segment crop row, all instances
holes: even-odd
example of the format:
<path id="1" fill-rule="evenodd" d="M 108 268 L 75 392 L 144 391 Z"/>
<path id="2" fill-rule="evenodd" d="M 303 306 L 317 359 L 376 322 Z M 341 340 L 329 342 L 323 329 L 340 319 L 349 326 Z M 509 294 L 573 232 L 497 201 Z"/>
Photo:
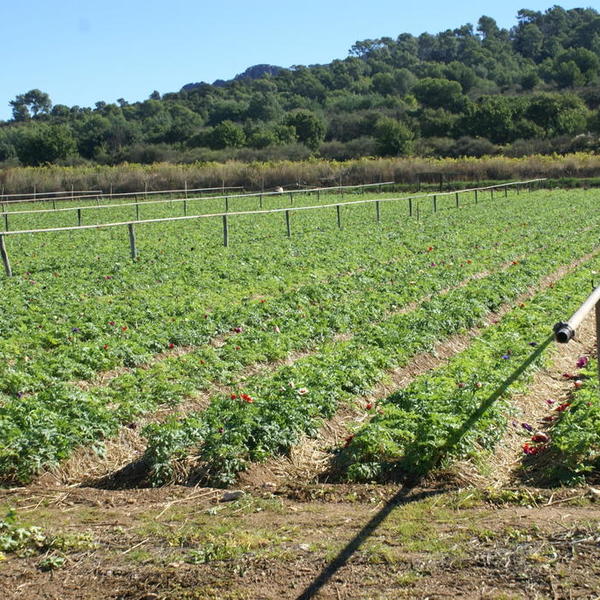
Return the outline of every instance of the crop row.
<path id="1" fill-rule="evenodd" d="M 264 253 L 252 248 L 236 257 L 208 255 L 201 261 L 183 258 L 177 269 L 171 262 L 148 261 L 138 270 L 136 265 L 117 263 L 105 271 L 72 274 L 55 272 L 33 279 L 31 275 L 6 285 L 0 308 L 3 318 L 0 324 L 0 354 L 5 360 L 0 369 L 0 391 L 14 395 L 35 391 L 57 380 L 90 379 L 99 371 L 143 364 L 153 355 L 175 346 L 198 346 L 206 343 L 213 337 L 245 324 L 277 318 L 279 306 L 286 307 L 296 295 L 300 303 L 316 301 L 311 296 L 344 297 L 373 285 L 379 295 L 391 296 L 389 304 L 411 301 L 463 277 L 511 257 L 513 236 L 505 235 L 507 230 L 519 228 L 522 238 L 514 248 L 513 257 L 542 243 L 551 214 L 534 215 L 535 207 L 528 207 L 526 228 L 511 214 L 512 206 L 494 210 L 496 221 L 481 227 L 481 220 L 493 211 L 461 216 L 461 227 L 451 213 L 431 220 L 427 227 L 396 231 L 383 230 L 368 241 L 344 237 L 338 246 L 325 236 L 312 236 L 309 250 L 289 252 L 289 243 L 278 253 L 270 246 L 268 263 Z M 587 208 L 584 204 L 568 217 L 573 227 Z M 556 219 L 565 203 L 560 203 L 550 209 Z M 261 307 L 251 300 L 259 298 L 267 301 Z M 435 253 L 425 252 L 435 242 Z"/>
<path id="2" fill-rule="evenodd" d="M 515 382 L 518 375 L 521 386 L 531 367 L 539 362 L 543 350 L 552 339 L 550 335 L 552 324 L 576 308 L 582 300 L 582 291 L 590 279 L 590 270 L 600 264 L 597 258 L 590 265 L 580 269 L 538 294 L 523 306 L 516 308 L 497 323 L 487 328 L 468 349 L 456 355 L 443 367 L 418 377 L 406 388 L 395 393 L 379 404 L 377 412 L 371 421 L 355 433 L 341 453 L 339 459 L 350 480 L 372 480 L 393 475 L 412 476 L 423 474 L 447 456 L 464 456 L 479 449 L 492 450 L 505 431 L 509 398 L 518 386 Z"/>
<path id="3" fill-rule="evenodd" d="M 546 435 L 541 437 L 541 441 L 524 444 L 525 461 L 530 464 L 525 465 L 526 469 L 536 468 L 538 462 L 542 462 L 546 471 L 545 475 L 552 480 L 580 480 L 600 466 L 600 407 L 597 359 L 587 361 L 586 356 L 579 359 L 586 365 L 575 374 L 565 373 L 563 376 L 573 381 L 574 386 L 568 399 L 561 404 L 550 398 L 549 414 L 544 419 L 546 426 Z"/>
<path id="4" fill-rule="evenodd" d="M 396 224 L 373 229 L 372 239 L 344 235 L 333 245 L 328 232 L 307 235 L 301 246 L 285 242 L 259 251 L 253 245 L 225 257 L 209 255 L 201 266 L 194 262 L 175 270 L 171 261 L 116 267 L 108 279 L 94 275 L 77 279 L 46 275 L 39 286 L 26 279 L 6 285 L 4 335 L 0 347 L 4 358 L 0 380 L 5 393 L 0 418 L 4 446 L 0 455 L 0 471 L 22 479 L 65 458 L 77 444 L 94 443 L 113 433 L 119 425 L 160 404 L 174 403 L 215 381 L 229 383 L 246 365 L 283 358 L 293 351 L 314 349 L 338 333 L 361 331 L 366 324 L 484 269 L 493 270 L 522 253 L 533 253 L 546 240 L 548 227 L 562 215 L 565 236 L 578 229 L 591 201 L 567 194 L 539 202 L 543 207 L 515 202 L 479 208 L 471 213 L 446 212 L 413 229 L 398 232 Z M 146 363 L 153 352 L 168 352 L 170 346 L 190 346 L 185 355 L 166 358 L 147 368 L 136 368 L 103 386 L 84 391 L 66 382 L 73 378 L 92 379 L 99 370 Z M 211 345 L 216 336 L 223 336 L 223 345 Z M 165 285 L 156 285 L 154 277 L 165 278 Z M 273 263 L 281 270 L 272 275 Z M 61 305 L 61 314 L 57 316 L 55 305 Z M 585 223 L 593 225 L 593 216 Z"/>
<path id="5" fill-rule="evenodd" d="M 128 421 L 159 404 L 173 403 L 214 381 L 227 382 L 246 365 L 285 357 L 291 351 L 313 346 L 339 333 L 363 327 L 371 321 L 384 317 L 386 312 L 440 289 L 460 277 L 471 276 L 475 267 L 497 268 L 502 261 L 515 256 L 514 251 L 532 251 L 541 241 L 541 231 L 519 241 L 512 247 L 508 244 L 491 244 L 491 248 L 480 247 L 470 253 L 474 258 L 432 267 L 431 258 L 456 257 L 456 248 L 427 251 L 410 263 L 395 262 L 334 280 L 329 285 L 307 286 L 282 295 L 276 301 L 256 299 L 249 302 L 246 315 L 236 307 L 238 323 L 242 322 L 222 345 L 204 345 L 183 355 L 171 357 L 146 368 L 139 368 L 113 379 L 109 385 L 90 389 L 83 396 L 80 389 L 47 380 L 44 392 L 32 396 L 18 392 L 15 400 L 6 403 L 3 412 L 8 417 L 3 431 L 6 442 L 4 473 L 17 473 L 22 478 L 62 459 L 75 444 L 91 441 L 112 431 L 117 423 Z M 406 286 L 400 283 L 420 274 L 419 279 Z M 6 377 L 5 381 L 14 385 L 24 380 Z M 27 416 L 36 413 L 34 422 L 25 420 Z M 55 361 L 59 365 L 64 356 L 58 355 Z M 35 381 L 37 371 L 31 371 L 31 379 Z M 110 413 L 105 410 L 106 406 L 112 406 Z M 43 377 L 37 372 L 38 382 Z"/>
<path id="6" fill-rule="evenodd" d="M 596 235 L 589 233 L 580 237 L 566 249 L 558 245 L 551 246 L 504 272 L 494 274 L 432 299 L 411 313 L 395 315 L 379 323 L 367 325 L 348 342 L 324 344 L 318 352 L 266 377 L 249 378 L 233 396 L 215 396 L 206 411 L 147 427 L 148 445 L 146 460 L 150 466 L 156 483 L 168 481 L 173 475 L 173 462 L 191 452 L 195 457 L 202 476 L 213 483 L 228 484 L 250 462 L 288 451 L 302 435 L 315 435 L 322 418 L 331 418 L 341 401 L 366 393 L 389 369 L 407 364 L 416 353 L 431 350 L 436 342 L 477 323 L 490 311 L 497 310 L 501 304 L 515 298 L 530 286 L 534 285 L 560 261 L 567 261 L 578 257 L 596 241 Z"/>

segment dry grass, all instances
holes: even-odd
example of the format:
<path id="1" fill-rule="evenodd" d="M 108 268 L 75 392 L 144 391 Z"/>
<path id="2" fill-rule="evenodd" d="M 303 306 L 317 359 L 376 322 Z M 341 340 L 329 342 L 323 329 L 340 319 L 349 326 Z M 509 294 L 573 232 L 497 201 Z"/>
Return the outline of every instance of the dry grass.
<path id="1" fill-rule="evenodd" d="M 560 178 L 565 177 L 594 177 L 600 175 L 600 157 L 592 154 L 578 153 L 564 156 L 545 156 L 537 155 L 520 158 L 497 157 L 447 159 L 419 158 L 364 158 L 342 162 L 322 160 L 249 163 L 230 161 L 223 163 L 180 164 L 158 163 L 151 165 L 128 164 L 115 166 L 95 166 L 61 167 L 57 166 L 8 168 L 0 171 L 0 185 L 5 193 L 31 193 L 35 184 L 38 192 L 71 189 L 72 184 L 77 189 L 101 189 L 108 192 L 112 185 L 113 192 L 127 192 L 143 190 L 183 189 L 186 183 L 190 187 L 242 186 L 251 190 L 271 189 L 280 185 L 289 189 L 295 186 L 317 185 L 354 184 L 392 180 L 407 183 L 415 182 L 420 178 L 435 181 L 442 175 L 447 181 L 477 181 L 518 179 L 536 177 Z"/>

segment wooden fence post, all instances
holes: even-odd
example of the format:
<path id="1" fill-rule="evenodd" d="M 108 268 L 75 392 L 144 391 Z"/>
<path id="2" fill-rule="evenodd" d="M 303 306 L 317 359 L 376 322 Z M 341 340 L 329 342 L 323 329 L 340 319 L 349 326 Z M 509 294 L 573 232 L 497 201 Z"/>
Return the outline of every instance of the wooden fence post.
<path id="1" fill-rule="evenodd" d="M 225 205 L 225 212 L 229 212 L 229 197 L 225 197 L 225 201 L 224 199 Z"/>
<path id="2" fill-rule="evenodd" d="M 411 216 L 412 218 L 413 213 L 412 198 L 409 198 L 408 201 L 409 212 L 409 216 Z"/>
<path id="3" fill-rule="evenodd" d="M 8 213 L 4 213 L 4 217 L 5 231 L 9 231 L 9 226 Z"/>
<path id="4" fill-rule="evenodd" d="M 475 189 L 475 204 L 479 203 L 478 202 L 478 191 L 479 190 Z"/>
<path id="5" fill-rule="evenodd" d="M 135 207 L 136 215 L 136 220 L 138 220 L 140 219 L 139 212 L 139 202 L 137 200 L 137 196 L 136 199 L 136 203 Z"/>
<path id="6" fill-rule="evenodd" d="M 437 196 L 435 195 L 433 195 L 433 211 L 434 213 L 437 212 Z"/>
<path id="7" fill-rule="evenodd" d="M 459 208 L 459 195 L 458 191 L 455 195 L 456 204 L 456 208 Z"/>
<path id="8" fill-rule="evenodd" d="M 183 204 L 183 210 L 184 216 L 187 216 L 187 201 L 188 200 L 184 199 Z"/>
<path id="9" fill-rule="evenodd" d="M 81 209 L 79 208 L 78 207 L 77 212 L 78 226 L 81 226 L 82 224 L 82 218 Z"/>
<path id="10" fill-rule="evenodd" d="M 262 209 L 263 207 L 263 194 L 261 193 L 259 197 L 259 208 Z"/>
<path id="11" fill-rule="evenodd" d="M 1 254 L 5 270 L 7 276 L 10 277 L 12 276 L 12 271 L 5 244 L 4 235 L 0 234 L 0 254 Z"/>
<path id="12" fill-rule="evenodd" d="M 225 247 L 229 246 L 228 245 L 229 236 L 228 229 L 228 222 L 227 215 L 223 215 L 222 220 L 223 218 L 223 242 Z"/>
<path id="13" fill-rule="evenodd" d="M 288 238 L 291 237 L 291 227 L 289 210 L 286 210 L 285 213 L 285 219 L 286 223 L 287 235 Z"/>
<path id="14" fill-rule="evenodd" d="M 134 225 L 132 224 L 128 224 L 129 237 L 131 256 L 132 260 L 136 260 L 137 258 L 136 238 L 135 234 Z"/>
<path id="15" fill-rule="evenodd" d="M 338 228 L 341 229 L 342 227 L 341 221 L 341 217 L 340 204 L 336 205 L 337 221 Z"/>
<path id="16" fill-rule="evenodd" d="M 380 209 L 380 201 L 377 200 L 375 203 L 376 209 L 376 217 L 377 223 L 380 223 L 381 218 Z"/>

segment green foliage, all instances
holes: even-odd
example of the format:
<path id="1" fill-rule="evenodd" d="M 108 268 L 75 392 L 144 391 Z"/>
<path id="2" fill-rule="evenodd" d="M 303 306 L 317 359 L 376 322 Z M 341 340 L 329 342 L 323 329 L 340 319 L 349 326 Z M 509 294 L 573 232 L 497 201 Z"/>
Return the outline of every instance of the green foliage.
<path id="1" fill-rule="evenodd" d="M 231 219 L 232 245 L 223 253 L 221 231 L 213 219 L 143 228 L 138 231 L 139 261 L 127 261 L 127 237 L 116 228 L 59 237 L 16 237 L 9 240 L 16 276 L 4 281 L 0 308 L 0 474 L 7 481 L 27 481 L 45 469 L 55 467 L 82 444 L 101 454 L 104 441 L 124 425 L 137 428 L 140 416 L 159 407 L 172 410 L 179 402 L 222 386 L 233 386 L 236 396 L 214 394 L 208 411 L 168 419 L 148 429 L 147 459 L 154 481 L 164 483 L 182 476 L 177 464 L 191 453 L 199 458 L 198 473 L 218 484 L 229 483 L 248 462 L 286 451 L 304 434 L 315 435 L 321 419 L 332 415 L 341 402 L 367 392 L 388 368 L 405 364 L 415 353 L 429 351 L 435 341 L 468 326 L 500 302 L 539 280 L 556 263 L 568 262 L 595 243 L 594 229 L 572 238 L 584 219 L 592 228 L 599 218 L 591 196 L 555 192 L 523 204 L 523 195 L 459 211 L 445 209 L 454 206 L 454 197 L 439 197 L 439 213 L 400 231 L 396 224 L 407 219 L 407 203 L 382 203 L 381 224 L 375 221 L 372 204 L 341 208 L 345 234 L 330 242 L 338 227 L 329 213 L 301 211 L 292 214 L 292 240 L 286 238 L 280 218 Z M 14 226 L 53 225 L 67 213 L 12 215 Z M 243 375 L 250 365 L 281 361 L 293 353 L 310 353 L 289 367 L 281 363 L 273 372 Z M 180 212 L 181 204 L 141 205 L 142 216 L 157 217 Z M 188 211 L 220 212 L 223 200 L 189 201 Z M 490 275 L 444 296 L 437 293 L 482 270 Z M 96 217 L 123 221 L 131 216 L 131 207 L 117 206 Z M 500 267 L 520 254 L 533 255 L 525 264 L 514 265 L 506 275 Z M 264 197 L 267 206 L 289 206 L 289 198 Z M 250 199 L 231 199 L 230 210 L 247 207 Z M 335 342 L 337 334 L 354 333 L 353 341 Z M 302 197 L 302 204 L 318 203 L 315 195 Z M 84 212 L 84 221 L 92 221 L 95 208 Z M 395 314 L 413 302 L 419 309 Z M 114 372 L 106 381 L 95 374 Z M 421 204 L 421 216 L 432 206 Z M 333 201 L 321 193 L 320 202 Z M 419 305 L 430 294 L 432 301 Z"/>
<path id="2" fill-rule="evenodd" d="M 46 114 L 50 111 L 52 104 L 49 95 L 37 89 L 33 89 L 26 93 L 18 95 L 15 99 L 9 102 L 12 107 L 14 121 L 24 121 L 29 120 L 31 116 L 36 117 L 39 115 Z"/>
<path id="3" fill-rule="evenodd" d="M 225 120 L 213 128 L 213 129 L 209 137 L 209 146 L 214 149 L 219 149 L 231 147 L 240 147 L 244 145 L 246 137 L 242 128 L 231 121 Z"/>
<path id="4" fill-rule="evenodd" d="M 513 379 L 526 365 L 525 376 L 539 360 L 542 341 L 547 337 L 548 314 L 559 316 L 576 308 L 581 299 L 576 293 L 589 276 L 589 266 L 568 276 L 549 290 L 540 292 L 524 308 L 513 310 L 497 324 L 488 328 L 468 349 L 452 357 L 447 365 L 418 377 L 406 388 L 391 395 L 381 403 L 378 412 L 367 425 L 360 427 L 340 454 L 339 460 L 349 479 L 362 481 L 376 479 L 392 475 L 411 476 L 426 473 L 450 456 L 465 456 L 478 449 L 493 449 L 506 427 L 507 401 L 516 388 Z M 586 469 L 597 459 L 600 448 L 597 423 L 598 401 L 590 402 L 591 394 L 574 407 L 573 412 L 561 420 L 562 427 L 552 434 L 555 446 L 568 458 L 570 467 Z"/>
<path id="5" fill-rule="evenodd" d="M 582 388 L 572 391 L 572 397 L 567 401 L 568 407 L 558 414 L 558 419 L 549 430 L 550 442 L 548 450 L 552 456 L 549 476 L 558 480 L 565 479 L 573 480 L 591 472 L 600 466 L 600 411 L 599 388 L 597 378 L 597 360 L 591 360 L 585 368 L 580 370 L 578 374 L 583 384 Z"/>
<path id="6" fill-rule="evenodd" d="M 553 152 L 556 146 L 542 142 L 557 136 L 570 136 L 574 148 L 580 143 L 575 137 L 585 132 L 585 116 L 569 114 L 560 127 L 544 125 L 528 116 L 529 106 L 538 100 L 531 92 L 542 87 L 549 93 L 568 89 L 583 102 L 583 112 L 598 109 L 594 91 L 600 80 L 600 36 L 596 9 L 564 9 L 557 5 L 544 12 L 524 9 L 517 14 L 518 23 L 511 29 L 501 28 L 491 16 L 480 17 L 476 30 L 469 24 L 435 34 L 425 33 L 416 37 L 410 34 L 356 41 L 347 57 L 325 65 L 297 66 L 287 69 L 258 64 L 230 82 L 188 84 L 177 93 L 153 94 L 146 101 L 129 103 L 121 97 L 116 103 L 97 102 L 93 109 L 52 105 L 47 93 L 34 89 L 11 100 L 14 119 L 0 127 L 18 131 L 20 125 L 33 122 L 68 126 L 73 133 L 79 155 L 87 160 L 113 164 L 139 157 L 146 163 L 158 160 L 185 162 L 239 157 L 245 160 L 281 158 L 295 159 L 309 154 L 298 146 L 299 142 L 316 154 L 325 140 L 325 156 L 365 156 L 373 153 L 396 154 L 386 143 L 375 147 L 369 142 L 361 152 L 361 139 L 373 136 L 376 121 L 389 117 L 406 124 L 415 135 L 415 150 L 429 154 L 448 155 L 435 138 L 483 138 L 497 146 L 496 152 L 511 154 L 508 144 L 521 139 L 518 152 Z M 0 144 L 0 160 L 41 164 L 65 160 L 64 154 L 42 145 L 34 159 L 14 151 L 15 144 Z M 284 137 L 276 133 L 281 127 L 291 128 Z M 599 144 L 595 130 L 591 147 Z"/>
<path id="7" fill-rule="evenodd" d="M 430 108 L 445 108 L 454 112 L 458 112 L 464 107 L 465 99 L 462 93 L 462 86 L 456 81 L 451 81 L 446 79 L 426 77 L 422 79 L 414 86 L 413 91 L 414 95 L 421 104 Z"/>
<path id="8" fill-rule="evenodd" d="M 307 110 L 300 109 L 289 114 L 286 118 L 286 125 L 294 128 L 297 139 L 313 150 L 317 149 L 325 134 L 325 126 L 322 120 L 318 118 L 315 114 Z"/>
<path id="9" fill-rule="evenodd" d="M 386 117 L 382 117 L 377 123 L 375 129 L 375 135 L 378 145 L 379 151 L 382 155 L 403 156 L 411 153 L 413 135 L 406 125 L 394 119 Z"/>
<path id="10" fill-rule="evenodd" d="M 70 128 L 65 125 L 57 125 L 37 124 L 24 127 L 19 132 L 19 136 L 16 141 L 16 148 L 19 159 L 24 165 L 34 166 L 65 159 L 76 152 L 76 141 Z"/>

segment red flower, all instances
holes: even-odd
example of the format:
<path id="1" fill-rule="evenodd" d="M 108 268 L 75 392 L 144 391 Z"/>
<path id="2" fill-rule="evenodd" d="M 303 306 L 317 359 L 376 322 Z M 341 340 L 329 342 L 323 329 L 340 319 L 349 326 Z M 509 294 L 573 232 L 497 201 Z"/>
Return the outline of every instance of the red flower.
<path id="1" fill-rule="evenodd" d="M 427 250 L 427 252 L 429 252 L 433 251 L 434 247 L 433 249 L 433 246 L 429 246 Z"/>
<path id="2" fill-rule="evenodd" d="M 373 404 L 370 402 L 366 404 L 366 408 L 367 410 L 371 410 L 373 408 Z"/>
<path id="3" fill-rule="evenodd" d="M 103 347 L 104 350 L 107 350 L 109 346 L 107 345 L 109 344 L 104 344 Z"/>
<path id="4" fill-rule="evenodd" d="M 533 446 L 528 443 L 524 443 L 522 448 L 523 452 L 527 455 L 534 455 L 538 454 L 541 450 L 541 448 L 539 447 Z"/>
<path id="5" fill-rule="evenodd" d="M 247 394 L 242 393 L 240 396 L 241 399 L 248 403 L 253 403 L 254 401 L 254 399 L 250 396 Z"/>
<path id="6" fill-rule="evenodd" d="M 354 435 L 352 434 L 348 436 L 345 439 L 344 447 L 348 447 L 351 443 L 354 438 Z"/>
<path id="7" fill-rule="evenodd" d="M 127 326 L 123 326 L 122 325 L 121 330 L 124 332 L 128 330 L 128 327 Z"/>
<path id="8" fill-rule="evenodd" d="M 548 435 L 542 432 L 537 432 L 536 434 L 532 436 L 531 440 L 534 442 L 541 443 L 545 443 L 549 441 L 549 439 Z"/>
<path id="9" fill-rule="evenodd" d="M 237 399 L 237 395 L 234 393 L 232 393 L 230 397 L 233 400 Z"/>
<path id="10" fill-rule="evenodd" d="M 561 404 L 555 408 L 555 411 L 558 412 L 562 412 L 569 408 L 570 407 L 570 403 L 568 402 L 564 402 L 566 403 Z"/>
<path id="11" fill-rule="evenodd" d="M 176 346 L 175 345 L 174 343 L 169 343 L 168 347 L 170 348 L 168 349 L 172 349 Z"/>

